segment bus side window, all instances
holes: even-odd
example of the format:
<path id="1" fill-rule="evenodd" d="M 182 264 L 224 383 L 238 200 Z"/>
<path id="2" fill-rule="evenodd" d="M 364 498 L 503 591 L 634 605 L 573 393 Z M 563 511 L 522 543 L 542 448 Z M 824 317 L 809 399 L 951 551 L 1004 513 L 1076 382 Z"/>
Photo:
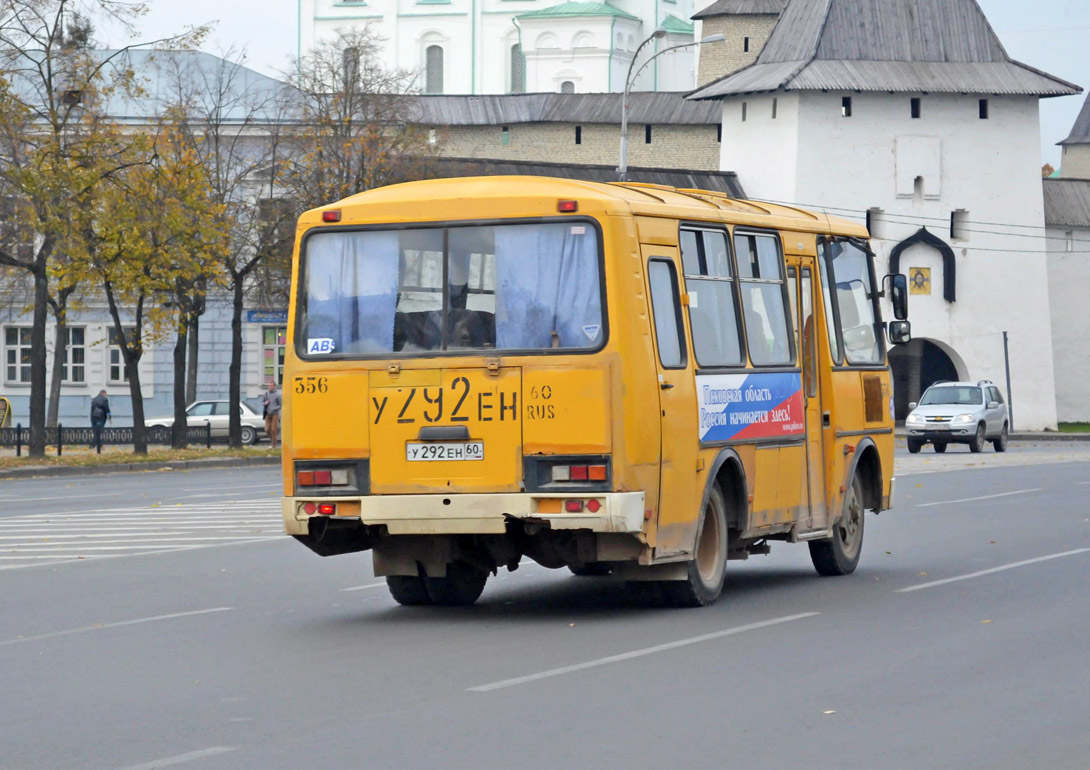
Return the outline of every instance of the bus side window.
<path id="1" fill-rule="evenodd" d="M 682 230 L 680 238 L 686 290 L 690 298 L 689 312 L 694 353 L 699 366 L 709 368 L 740 365 L 744 364 L 740 337 L 735 283 L 732 274 L 727 236 L 725 232 L 718 230 Z"/>
<path id="2" fill-rule="evenodd" d="M 837 365 L 841 365 L 843 361 L 839 343 L 838 325 L 836 321 L 835 309 L 833 304 L 834 298 L 830 288 L 827 259 L 826 243 L 819 239 L 818 248 L 818 262 L 820 278 L 822 289 L 822 298 L 825 310 L 825 316 L 827 333 L 832 361 Z"/>
<path id="3" fill-rule="evenodd" d="M 788 365 L 793 363 L 792 348 L 784 298 L 785 286 L 782 256 L 780 252 L 779 239 L 771 235 L 738 233 L 734 237 L 741 283 L 743 313 L 750 360 L 755 366 L 772 365 Z"/>
<path id="4" fill-rule="evenodd" d="M 802 313 L 801 318 L 801 340 L 803 367 L 804 384 L 807 397 L 812 398 L 817 395 L 815 328 L 812 303 L 813 289 L 811 268 L 802 268 L 801 289 Z"/>
<path id="5" fill-rule="evenodd" d="M 685 368 L 687 364 L 677 277 L 673 263 L 663 259 L 653 259 L 648 261 L 648 273 L 660 362 L 664 368 Z"/>

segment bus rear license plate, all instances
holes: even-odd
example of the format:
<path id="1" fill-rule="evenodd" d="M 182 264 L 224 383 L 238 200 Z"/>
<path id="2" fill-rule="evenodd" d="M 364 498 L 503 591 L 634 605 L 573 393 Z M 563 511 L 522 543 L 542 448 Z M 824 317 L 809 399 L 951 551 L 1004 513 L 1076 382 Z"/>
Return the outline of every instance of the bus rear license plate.
<path id="1" fill-rule="evenodd" d="M 406 461 L 482 461 L 484 453 L 484 441 L 471 441 L 469 442 L 444 442 L 410 443 L 406 444 Z"/>

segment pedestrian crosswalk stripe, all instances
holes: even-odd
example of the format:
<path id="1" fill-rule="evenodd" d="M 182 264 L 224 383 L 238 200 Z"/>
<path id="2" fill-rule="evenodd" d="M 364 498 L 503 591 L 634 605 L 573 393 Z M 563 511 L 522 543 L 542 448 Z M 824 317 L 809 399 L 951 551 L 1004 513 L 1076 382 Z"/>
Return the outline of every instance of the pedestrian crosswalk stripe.
<path id="1" fill-rule="evenodd" d="M 148 505 L 133 507 L 19 515 L 0 519 L 0 571 L 51 564 L 167 553 L 275 540 L 284 538 L 279 499 L 251 500 L 173 505 Z"/>

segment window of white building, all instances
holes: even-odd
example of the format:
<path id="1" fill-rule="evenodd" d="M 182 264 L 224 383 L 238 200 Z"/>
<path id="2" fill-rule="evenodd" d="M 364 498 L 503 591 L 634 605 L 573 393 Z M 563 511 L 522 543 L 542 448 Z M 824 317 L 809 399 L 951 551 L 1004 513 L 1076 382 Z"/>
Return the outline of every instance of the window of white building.
<path id="1" fill-rule="evenodd" d="M 511 93 L 524 93 L 526 89 L 526 61 L 525 56 L 522 51 L 521 44 L 515 43 L 510 50 L 510 56 L 511 84 L 510 89 Z"/>
<path id="2" fill-rule="evenodd" d="M 266 384 L 274 379 L 278 385 L 282 385 L 285 353 L 286 347 L 286 326 L 276 326 L 263 327 L 262 366 L 262 381 Z"/>
<path id="3" fill-rule="evenodd" d="M 29 384 L 31 380 L 31 367 L 30 363 L 31 347 L 30 343 L 32 330 L 28 327 L 6 327 L 5 332 L 5 339 L 6 383 L 11 384 Z"/>
<path id="4" fill-rule="evenodd" d="M 954 240 L 965 240 L 969 239 L 969 212 L 963 209 L 959 209 L 951 212 L 950 238 Z"/>
<path id="5" fill-rule="evenodd" d="M 428 45 L 425 51 L 425 94 L 442 94 L 444 90 L 444 52 L 442 47 L 438 45 Z"/>
<path id="6" fill-rule="evenodd" d="M 123 384 L 129 382 L 129 377 L 126 369 L 118 335 L 115 327 L 111 326 L 108 331 L 108 347 L 107 351 L 108 365 L 108 382 L 114 384 Z M 125 328 L 126 339 L 130 341 L 135 334 L 135 328 Z"/>
<path id="7" fill-rule="evenodd" d="M 566 94 L 571 94 L 575 93 L 575 85 L 573 81 L 567 80 L 561 83 L 560 92 Z"/>
<path id="8" fill-rule="evenodd" d="M 67 327 L 66 332 L 66 346 L 62 360 L 62 382 L 70 384 L 82 384 L 86 382 L 86 349 L 85 345 L 86 331 L 84 327 Z"/>

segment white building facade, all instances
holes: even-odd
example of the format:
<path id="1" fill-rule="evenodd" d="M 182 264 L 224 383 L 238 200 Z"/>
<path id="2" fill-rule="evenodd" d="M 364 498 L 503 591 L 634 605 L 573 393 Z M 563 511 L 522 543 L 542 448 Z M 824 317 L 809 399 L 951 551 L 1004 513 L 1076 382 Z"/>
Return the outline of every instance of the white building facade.
<path id="1" fill-rule="evenodd" d="M 1047 257 L 1041 240 L 1045 222 L 1041 191 L 1039 98 L 1077 93 L 1078 87 L 1010 61 L 973 0 L 890 0 L 873 7 L 881 17 L 866 27 L 883 32 L 872 40 L 849 20 L 859 18 L 861 0 L 791 0 L 755 64 L 701 89 L 693 96 L 723 100 L 721 168 L 735 171 L 750 198 L 793 203 L 870 223 L 879 271 L 903 272 L 918 283 L 909 299 L 914 342 L 891 353 L 899 418 L 927 385 L 939 379 L 992 380 L 1006 391 L 1006 361 L 1003 331 L 1007 332 L 1014 427 L 1026 430 L 1054 428 L 1057 422 Z M 925 31 L 918 19 L 935 22 Z"/>
<path id="2" fill-rule="evenodd" d="M 1090 422 L 1090 354 L 1087 343 L 1090 338 L 1090 314 L 1087 310 L 1087 297 L 1090 292 L 1090 98 L 1088 98 L 1068 138 L 1063 141 L 1063 162 L 1059 177 L 1044 180 L 1045 217 L 1047 229 L 1051 309 L 1053 321 L 1053 347 L 1058 419 L 1062 422 Z"/>
<path id="3" fill-rule="evenodd" d="M 556 2 L 552 0 L 371 0 L 355 2 L 332 0 L 299 0 L 299 55 L 304 55 L 320 43 L 333 41 L 346 32 L 368 28 L 381 40 L 381 63 L 387 68 L 417 73 L 419 90 L 433 94 L 488 94 L 550 92 L 596 93 L 620 91 L 638 45 L 660 26 L 667 36 L 652 42 L 641 53 L 637 68 L 655 52 L 693 40 L 692 0 L 616 0 L 612 2 Z M 695 47 L 663 54 L 652 63 L 636 82 L 636 90 L 687 91 L 695 86 Z"/>

